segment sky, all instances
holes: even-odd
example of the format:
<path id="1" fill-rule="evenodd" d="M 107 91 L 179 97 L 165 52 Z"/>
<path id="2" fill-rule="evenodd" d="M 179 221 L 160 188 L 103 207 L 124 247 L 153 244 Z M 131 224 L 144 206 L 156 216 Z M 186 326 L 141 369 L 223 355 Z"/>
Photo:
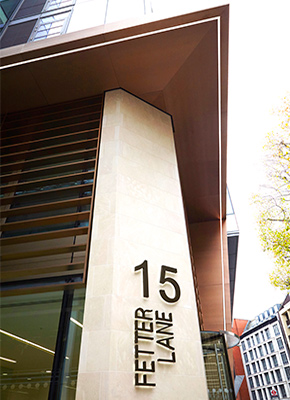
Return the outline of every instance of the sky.
<path id="1" fill-rule="evenodd" d="M 231 0 L 230 6 L 229 86 L 228 125 L 228 184 L 240 232 L 233 318 L 251 319 L 271 306 L 284 300 L 286 293 L 273 287 L 269 282 L 269 274 L 273 268 L 273 262 L 270 256 L 262 251 L 257 231 L 254 207 L 251 203 L 251 196 L 258 191 L 259 186 L 263 181 L 262 147 L 266 133 L 272 130 L 277 125 L 277 120 L 271 114 L 271 109 L 279 104 L 280 99 L 290 88 L 290 0 Z"/>

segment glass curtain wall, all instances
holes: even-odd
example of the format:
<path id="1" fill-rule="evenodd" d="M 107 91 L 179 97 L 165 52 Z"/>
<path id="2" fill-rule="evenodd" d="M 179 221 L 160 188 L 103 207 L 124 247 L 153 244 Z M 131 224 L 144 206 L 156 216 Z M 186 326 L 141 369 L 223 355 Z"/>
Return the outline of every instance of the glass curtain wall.
<path id="1" fill-rule="evenodd" d="M 74 290 L 31 294 L 1 298 L 0 358 L 1 388 L 0 398 L 4 400 L 20 400 L 24 399 L 37 400 L 59 399 L 68 400 L 75 398 L 76 383 L 82 327 L 85 289 L 79 289 Z"/>
<path id="2" fill-rule="evenodd" d="M 204 360 L 207 382 L 209 398 L 211 400 L 234 400 L 235 398 L 229 363 L 227 353 L 227 349 L 223 333 L 217 332 L 203 331 L 201 334 L 202 344 Z"/>

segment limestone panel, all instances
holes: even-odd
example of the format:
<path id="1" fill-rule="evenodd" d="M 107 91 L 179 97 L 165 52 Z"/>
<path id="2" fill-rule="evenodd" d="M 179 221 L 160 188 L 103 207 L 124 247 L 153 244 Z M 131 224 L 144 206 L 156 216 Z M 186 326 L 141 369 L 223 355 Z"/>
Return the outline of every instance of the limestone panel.
<path id="1" fill-rule="evenodd" d="M 141 399 L 155 400 L 164 398 L 168 400 L 207 399 L 207 391 L 193 283 L 186 227 L 170 116 L 122 90 L 106 92 L 103 119 L 100 152 L 88 273 L 87 289 L 77 392 L 77 400 L 98 399 L 102 400 Z M 146 276 L 145 264 L 148 272 L 148 285 L 144 284 Z M 148 353 L 138 353 L 135 346 Z M 144 265 L 136 272 L 135 266 Z M 177 301 L 178 287 L 181 294 Z M 146 385 L 139 387 L 138 381 Z M 145 291 L 148 287 L 148 298 Z M 94 397 L 90 396 L 93 389 Z"/>

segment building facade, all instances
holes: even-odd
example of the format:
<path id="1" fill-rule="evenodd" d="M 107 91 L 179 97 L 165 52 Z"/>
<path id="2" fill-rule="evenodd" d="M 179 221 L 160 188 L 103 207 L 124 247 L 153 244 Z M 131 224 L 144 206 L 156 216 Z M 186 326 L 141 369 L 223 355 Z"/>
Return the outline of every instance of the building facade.
<path id="1" fill-rule="evenodd" d="M 288 294 L 285 299 L 280 308 L 278 317 L 279 317 L 283 335 L 286 343 L 288 344 L 288 349 L 290 349 L 290 298 L 289 294 Z"/>
<path id="2" fill-rule="evenodd" d="M 285 340 L 282 327 L 279 320 L 279 313 L 280 305 L 276 305 L 257 316 L 253 321 L 249 321 L 244 332 L 241 336 L 241 350 L 243 358 L 243 363 L 247 378 L 247 382 L 250 394 L 252 400 L 269 400 L 273 398 L 282 399 L 289 399 L 290 395 L 290 364 L 288 343 Z"/>
<path id="3" fill-rule="evenodd" d="M 226 134 L 227 98 L 228 5 L 167 17 L 158 17 L 153 2 L 135 2 L 130 11 L 137 19 L 112 22 L 122 18 L 113 1 L 25 1 L 1 2 L 2 145 L 1 150 L 1 248 L 2 252 L 1 289 L 1 393 L 6 400 L 31 399 L 159 399 L 165 396 L 169 399 L 234 399 L 231 371 L 232 355 L 226 350 L 238 341 L 230 335 L 237 241 L 232 242 L 229 258 L 226 219 Z M 125 4 L 121 11 L 129 16 Z"/>

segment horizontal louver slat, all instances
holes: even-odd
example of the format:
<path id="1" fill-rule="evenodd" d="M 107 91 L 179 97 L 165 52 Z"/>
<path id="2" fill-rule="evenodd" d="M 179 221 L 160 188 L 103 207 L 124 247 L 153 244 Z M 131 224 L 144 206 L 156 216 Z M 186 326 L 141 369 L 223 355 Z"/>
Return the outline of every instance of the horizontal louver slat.
<path id="1" fill-rule="evenodd" d="M 83 197 L 85 198 L 80 198 L 64 201 L 49 203 L 18 208 L 14 208 L 6 210 L 1 212 L 1 217 L 4 218 L 16 216 L 20 215 L 24 215 L 43 212 L 48 211 L 62 209 L 66 209 L 79 206 L 87 205 L 91 203 L 91 197 Z"/>
<path id="2" fill-rule="evenodd" d="M 85 280 L 86 264 L 88 257 L 88 243 L 91 227 L 91 217 L 98 153 L 100 124 L 102 108 L 102 95 L 93 98 L 76 101 L 8 115 L 3 118 L 1 149 L 1 232 L 0 245 L 2 250 L 1 259 L 2 266 L 1 275 L 2 288 L 5 295 L 19 291 L 48 290 L 51 286 L 60 288 L 64 284 L 83 284 Z"/>
<path id="3" fill-rule="evenodd" d="M 43 166 L 44 165 L 48 166 L 50 165 L 57 164 L 61 162 L 66 162 L 83 159 L 87 159 L 95 157 L 97 148 L 96 147 L 91 149 L 68 153 L 67 154 L 55 155 L 47 156 L 49 157 L 36 158 L 32 160 L 26 160 L 18 162 L 7 164 L 3 164 L 1 167 L 1 174 L 13 173 L 11 172 L 16 171 L 22 170 L 25 162 L 25 168 L 28 170 Z"/>

